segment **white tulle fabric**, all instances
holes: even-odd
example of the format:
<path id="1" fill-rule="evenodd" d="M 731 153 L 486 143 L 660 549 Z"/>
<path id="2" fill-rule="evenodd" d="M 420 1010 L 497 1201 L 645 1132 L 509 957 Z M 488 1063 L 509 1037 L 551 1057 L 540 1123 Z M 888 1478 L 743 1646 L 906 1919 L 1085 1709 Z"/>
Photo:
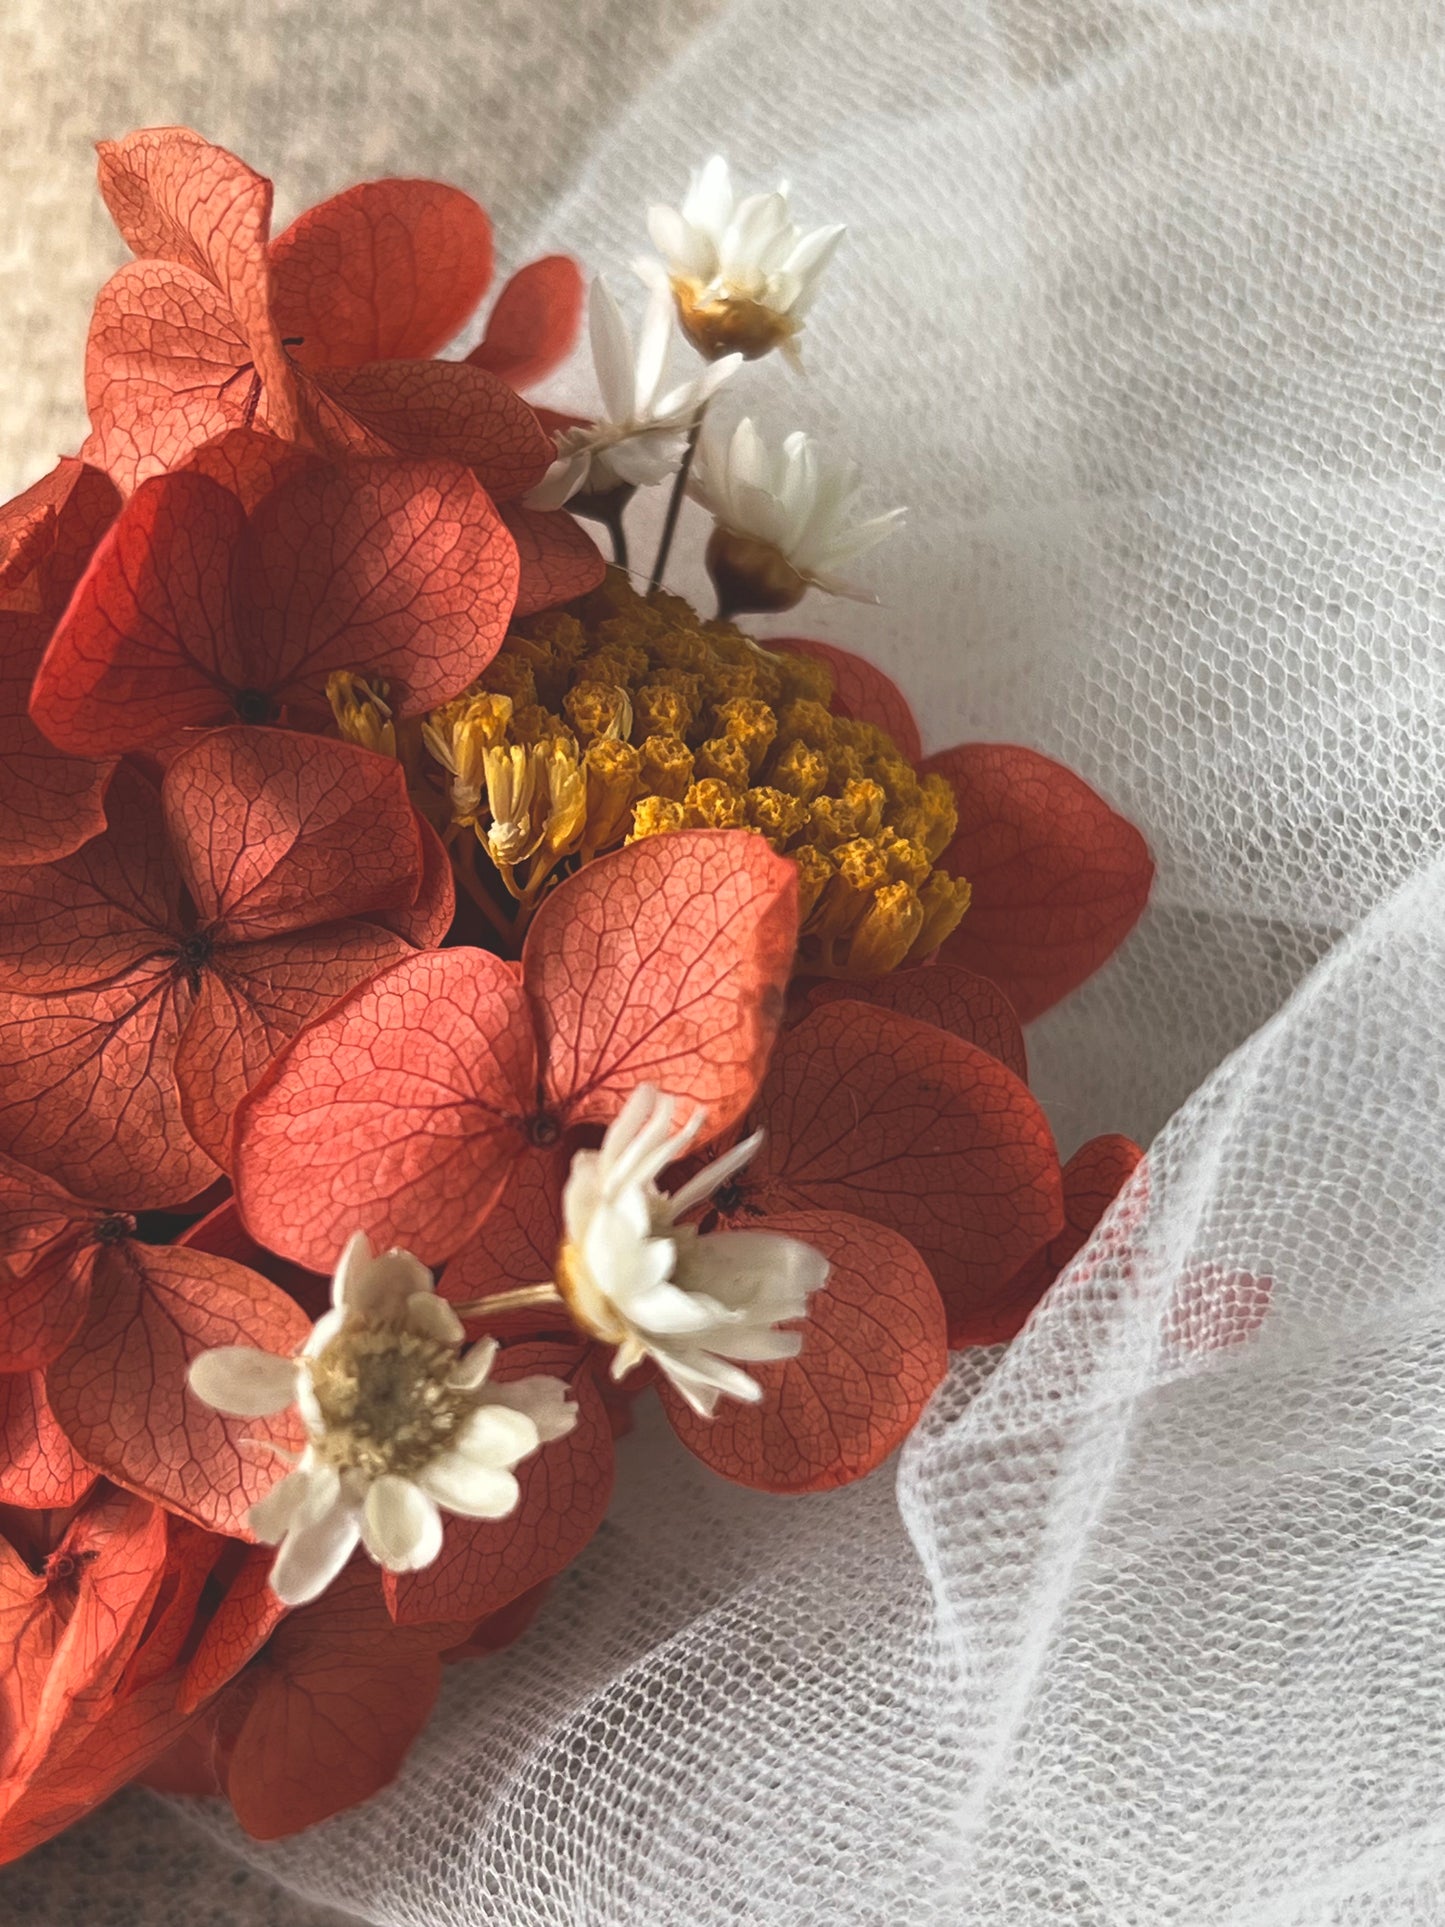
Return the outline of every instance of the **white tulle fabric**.
<path id="1" fill-rule="evenodd" d="M 729 0 L 618 118 L 560 205 L 535 203 L 530 242 L 574 245 L 622 286 L 650 201 L 677 198 L 689 167 L 716 145 L 753 186 L 788 176 L 799 221 L 851 224 L 801 341 L 809 378 L 747 370 L 724 403 L 837 441 L 869 466 L 877 509 L 908 502 L 909 527 L 865 564 L 882 609 L 816 602 L 792 623 L 873 654 L 913 695 L 930 741 L 1018 738 L 1073 763 L 1145 829 L 1160 859 L 1156 902 L 1123 955 L 1031 1035 L 1035 1080 L 1066 1148 L 1101 1127 L 1154 1138 L 1146 1177 L 1003 1360 L 965 1355 L 900 1461 L 857 1490 L 793 1503 L 726 1490 L 652 1425 L 623 1445 L 618 1502 L 602 1534 L 523 1645 L 450 1675 L 442 1707 L 398 1786 L 368 1808 L 276 1849 L 248 1845 L 219 1817 L 134 1804 L 49 1863 L 62 1906 L 88 1854 L 112 1880 L 152 1868 L 150 1927 L 233 1867 L 249 1920 L 309 1920 L 335 1905 L 381 1927 L 880 1927 L 1422 1927 L 1445 1916 L 1445 798 L 1445 25 L 1432 0 L 793 0 Z"/>

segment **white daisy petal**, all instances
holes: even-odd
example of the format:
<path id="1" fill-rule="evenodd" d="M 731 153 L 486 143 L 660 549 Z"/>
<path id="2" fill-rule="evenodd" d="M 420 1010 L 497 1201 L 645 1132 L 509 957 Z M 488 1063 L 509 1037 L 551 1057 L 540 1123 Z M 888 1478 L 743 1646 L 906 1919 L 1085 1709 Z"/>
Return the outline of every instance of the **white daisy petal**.
<path id="1" fill-rule="evenodd" d="M 459 1454 L 482 1465 L 505 1469 L 534 1452 L 540 1444 L 538 1429 L 530 1417 L 499 1402 L 488 1402 L 471 1412 L 453 1435 L 449 1457 Z"/>
<path id="2" fill-rule="evenodd" d="M 443 1538 L 441 1519 L 434 1499 L 411 1479 L 389 1473 L 375 1480 L 366 1494 L 361 1532 L 363 1543 L 371 1557 L 392 1572 L 414 1571 L 432 1563 L 440 1552 Z"/>
<path id="3" fill-rule="evenodd" d="M 281 1479 L 264 1498 L 250 1508 L 247 1523 L 257 1539 L 265 1544 L 276 1544 L 289 1532 L 315 1522 L 328 1513 L 339 1495 L 340 1481 L 334 1469 L 323 1465 L 301 1465 Z"/>
<path id="4" fill-rule="evenodd" d="M 354 1503 L 340 1499 L 318 1519 L 286 1534 L 271 1570 L 270 1584 L 280 1599 L 289 1606 L 300 1606 L 319 1596 L 341 1571 L 359 1542 L 361 1529 L 360 1510 Z"/>
<path id="5" fill-rule="evenodd" d="M 497 1340 L 488 1338 L 473 1345 L 461 1356 L 449 1374 L 449 1384 L 458 1389 L 475 1390 L 485 1382 L 489 1374 L 498 1349 Z"/>
<path id="6" fill-rule="evenodd" d="M 677 1105 L 645 1086 L 636 1091 L 606 1133 L 600 1150 L 576 1153 L 564 1190 L 563 1213 L 567 1244 L 559 1275 L 578 1323 L 615 1346 L 611 1375 L 616 1379 L 650 1356 L 697 1412 L 711 1414 L 720 1395 L 755 1402 L 762 1390 L 733 1360 L 775 1361 L 797 1355 L 799 1333 L 777 1329 L 805 1314 L 809 1294 L 826 1284 L 828 1262 L 808 1245 L 775 1233 L 718 1231 L 704 1235 L 675 1221 L 740 1168 L 762 1140 L 757 1133 L 714 1161 L 671 1198 L 656 1186 L 660 1170 L 686 1149 L 701 1126 L 696 1114 L 682 1131 L 670 1131 Z"/>
<path id="7" fill-rule="evenodd" d="M 488 1519 L 504 1518 L 514 1511 L 520 1499 L 520 1487 L 514 1475 L 508 1470 L 484 1466 L 462 1453 L 451 1453 L 433 1460 L 418 1477 L 426 1492 L 435 1503 L 460 1516 Z"/>
<path id="8" fill-rule="evenodd" d="M 690 493 L 711 512 L 720 529 L 745 541 L 764 544 L 806 584 L 833 593 L 868 596 L 835 576 L 835 566 L 871 549 L 897 527 L 904 513 L 898 509 L 862 521 L 855 518 L 853 506 L 861 482 L 860 472 L 852 462 L 827 459 L 812 439 L 801 432 L 790 433 L 776 452 L 768 447 L 750 419 L 742 420 L 729 441 L 705 434 L 701 460 L 694 470 Z M 763 600 L 754 607 L 777 607 Z"/>
<path id="9" fill-rule="evenodd" d="M 566 1382 L 552 1375 L 536 1374 L 490 1387 L 489 1397 L 492 1402 L 506 1405 L 529 1418 L 535 1427 L 540 1442 L 544 1444 L 565 1436 L 577 1425 L 579 1413 Z"/>
<path id="10" fill-rule="evenodd" d="M 345 1309 L 358 1280 L 372 1262 L 372 1248 L 364 1232 L 358 1231 L 351 1236 L 343 1250 L 332 1280 L 332 1303 L 336 1309 Z"/>
<path id="11" fill-rule="evenodd" d="M 405 1323 L 408 1329 L 418 1335 L 446 1344 L 459 1345 L 465 1337 L 463 1324 L 451 1305 L 429 1288 L 425 1291 L 414 1292 L 406 1303 Z"/>
<path id="12" fill-rule="evenodd" d="M 228 1415 L 249 1418 L 269 1416 L 287 1408 L 296 1398 L 297 1362 L 249 1347 L 229 1346 L 202 1352 L 189 1364 L 188 1379 L 191 1391 L 206 1404 Z"/>
<path id="13" fill-rule="evenodd" d="M 675 292 L 686 330 L 705 355 L 726 353 L 741 325 L 753 356 L 777 347 L 797 366 L 795 338 L 844 230 L 826 225 L 805 233 L 791 220 L 787 183 L 771 191 L 738 196 L 723 157 L 715 156 L 693 177 L 680 209 L 658 206 L 649 210 L 648 231 L 666 266 L 642 271 L 649 282 L 664 277 Z"/>
<path id="14" fill-rule="evenodd" d="M 765 1134 L 760 1128 L 708 1164 L 671 1196 L 669 1203 L 674 1221 L 681 1218 L 697 1204 L 709 1197 L 729 1179 L 746 1166 L 761 1146 Z"/>
<path id="15" fill-rule="evenodd" d="M 631 346 L 620 308 L 604 281 L 599 277 L 594 280 L 589 298 L 589 334 L 596 375 L 607 417 L 616 422 L 628 421 L 633 414 L 636 395 Z"/>

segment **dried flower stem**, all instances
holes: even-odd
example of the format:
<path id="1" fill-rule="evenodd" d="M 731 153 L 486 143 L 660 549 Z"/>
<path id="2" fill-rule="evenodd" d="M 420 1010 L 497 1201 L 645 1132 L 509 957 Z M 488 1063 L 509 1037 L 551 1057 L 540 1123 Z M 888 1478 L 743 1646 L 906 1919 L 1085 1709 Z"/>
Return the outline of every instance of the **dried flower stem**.
<path id="1" fill-rule="evenodd" d="M 707 409 L 705 404 L 699 410 L 690 429 L 683 457 L 676 475 L 666 513 L 658 549 L 647 591 L 650 598 L 660 587 L 668 559 Z"/>
<path id="2" fill-rule="evenodd" d="M 498 1293 L 481 1299 L 452 1306 L 458 1316 L 465 1320 L 478 1320 L 518 1310 L 563 1303 L 563 1298 L 554 1285 L 549 1282 Z"/>

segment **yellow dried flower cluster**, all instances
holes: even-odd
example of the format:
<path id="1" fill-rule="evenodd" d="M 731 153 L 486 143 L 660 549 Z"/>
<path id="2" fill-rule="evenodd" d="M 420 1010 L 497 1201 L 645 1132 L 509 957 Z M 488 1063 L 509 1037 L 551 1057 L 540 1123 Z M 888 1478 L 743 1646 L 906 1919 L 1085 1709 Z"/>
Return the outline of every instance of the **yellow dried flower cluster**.
<path id="1" fill-rule="evenodd" d="M 882 729 L 834 715 L 832 676 L 812 658 L 762 648 L 729 624 L 704 621 L 681 599 L 663 594 L 644 600 L 616 569 L 591 596 L 518 622 L 478 684 L 429 716 L 420 732 L 436 782 L 428 793 L 408 744 L 401 745 L 418 799 L 450 840 L 469 829 L 525 915 L 559 868 L 637 839 L 686 827 L 750 828 L 798 863 L 803 921 L 800 963 L 809 972 L 852 978 L 875 977 L 931 952 L 956 926 L 969 904 L 969 884 L 935 867 L 957 827 L 954 796 L 942 776 L 921 776 Z M 393 746 L 384 695 L 355 678 L 333 678 L 332 703 L 342 733 L 373 748 Z"/>

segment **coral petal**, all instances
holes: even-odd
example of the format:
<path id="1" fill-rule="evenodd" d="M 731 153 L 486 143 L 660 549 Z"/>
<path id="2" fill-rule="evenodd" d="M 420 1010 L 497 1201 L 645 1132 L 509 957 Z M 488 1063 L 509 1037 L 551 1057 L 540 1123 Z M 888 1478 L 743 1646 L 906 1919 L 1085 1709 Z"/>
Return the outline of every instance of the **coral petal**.
<path id="1" fill-rule="evenodd" d="M 517 390 L 523 390 L 541 381 L 566 359 L 574 343 L 580 322 L 584 296 L 583 276 L 576 262 L 567 255 L 551 255 L 534 260 L 517 271 L 503 287 L 491 311 L 483 340 L 465 357 L 470 364 L 489 370 Z"/>
<path id="2" fill-rule="evenodd" d="M 553 459 L 554 446 L 531 409 L 502 379 L 460 361 L 377 361 L 356 368 L 324 370 L 313 379 L 323 402 L 316 424 L 322 446 L 365 454 L 381 448 L 406 456 L 450 459 L 469 467 L 497 502 L 518 498 L 537 484 Z"/>
<path id="3" fill-rule="evenodd" d="M 123 267 L 99 290 L 86 347 L 85 382 L 92 433 L 83 450 L 125 494 L 182 462 L 191 451 L 247 424 L 256 389 L 250 349 L 223 294 L 199 271 L 171 263 L 144 260 Z M 264 401 L 258 401 L 255 420 L 268 421 Z"/>
<path id="4" fill-rule="evenodd" d="M 27 1372 L 57 1355 L 80 1324 L 88 1304 L 99 1229 L 107 1215 L 98 1208 L 73 1198 L 66 1190 L 14 1160 L 0 1156 L 0 1373 Z"/>
<path id="5" fill-rule="evenodd" d="M 274 1553 L 270 1547 L 244 1548 L 234 1575 L 187 1662 L 178 1697 L 182 1712 L 194 1711 L 229 1679 L 259 1650 L 286 1610 L 268 1583 Z"/>
<path id="6" fill-rule="evenodd" d="M 183 127 L 146 129 L 98 147 L 100 189 L 121 233 L 138 258 L 179 264 L 209 278 L 226 299 L 265 386 L 277 432 L 290 437 L 295 431 L 292 372 L 273 319 L 267 249 L 272 200 L 271 183 L 233 155 Z"/>
<path id="7" fill-rule="evenodd" d="M 959 1309 L 950 1324 L 950 1343 L 956 1348 L 1005 1342 L 1022 1330 L 1035 1306 L 1087 1243 L 1106 1211 L 1143 1159 L 1141 1148 L 1126 1137 L 1110 1134 L 1085 1143 L 1063 1167 L 1064 1225 L 1018 1272 L 1006 1291 L 992 1302 Z"/>
<path id="8" fill-rule="evenodd" d="M 61 1509 L 80 1503 L 100 1474 L 79 1454 L 57 1422 L 46 1394 L 43 1372 L 0 1375 L 0 1504 L 39 1509 Z"/>
<path id="9" fill-rule="evenodd" d="M 825 981 L 811 988 L 807 1007 L 844 1000 L 863 1002 L 932 1024 L 978 1046 L 1003 1062 L 1018 1077 L 1027 1082 L 1027 1059 L 1022 1031 L 1015 1011 L 1002 991 L 991 980 L 955 966 L 935 965 L 895 971 L 887 976 L 864 982 Z"/>
<path id="10" fill-rule="evenodd" d="M 116 754 L 145 744 L 181 727 L 230 719 L 230 692 L 245 686 L 249 677 L 232 620 L 229 585 L 232 555 L 245 523 L 244 510 L 234 495 L 206 475 L 183 472 L 150 480 L 139 489 L 98 549 L 42 659 L 31 698 L 31 716 L 55 744 L 76 754 Z"/>
<path id="11" fill-rule="evenodd" d="M 752 1098 L 777 1029 L 797 931 L 796 868 L 755 835 L 739 831 L 684 831 L 639 842 L 588 865 L 541 906 L 522 953 L 524 980 L 537 1014 L 546 1098 L 570 1124 L 610 1121 L 640 1083 L 650 1083 L 681 1100 L 679 1123 L 698 1105 L 708 1110 L 708 1135 L 718 1135 L 738 1119 Z"/>
<path id="12" fill-rule="evenodd" d="M 332 670 L 348 669 L 389 684 L 391 706 L 403 715 L 425 711 L 458 692 L 491 660 L 505 633 L 517 587 L 516 548 L 484 491 L 464 469 L 449 461 L 378 459 L 308 467 L 265 498 L 251 519 L 235 566 L 248 638 L 248 682 L 281 700 L 325 711 L 327 678 Z"/>
<path id="13" fill-rule="evenodd" d="M 907 1237 L 931 1269 L 952 1321 L 973 1315 L 1007 1289 L 1018 1268 L 1062 1225 L 1060 1166 L 1047 1121 L 1027 1087 L 995 1057 L 929 1024 L 862 1003 L 834 1002 L 816 1009 L 780 1041 L 755 1111 L 768 1136 L 743 1181 L 771 1209 L 841 1210 L 864 1216 Z"/>
<path id="14" fill-rule="evenodd" d="M 273 489 L 318 459 L 314 454 L 292 443 L 248 427 L 233 428 L 196 448 L 184 460 L 181 471 L 206 475 L 237 497 L 248 512 Z"/>
<path id="15" fill-rule="evenodd" d="M 409 905 L 367 916 L 368 920 L 400 935 L 417 948 L 439 948 L 451 927 L 456 908 L 456 884 L 448 854 L 437 833 L 418 811 L 415 823 L 421 846 L 421 869 L 416 895 Z"/>
<path id="16" fill-rule="evenodd" d="M 229 1168 L 231 1124 L 235 1107 L 288 1040 L 347 993 L 411 953 L 405 940 L 366 923 L 346 922 L 216 951 L 201 986 L 176 1054 L 175 1069 L 186 1123 L 196 1141 L 224 1168 Z"/>
<path id="17" fill-rule="evenodd" d="M 520 578 L 515 617 L 520 618 L 571 600 L 600 585 L 606 574 L 607 564 L 599 548 L 578 521 L 563 510 L 544 511 L 509 502 L 500 513 L 518 548 Z"/>
<path id="18" fill-rule="evenodd" d="M 403 770 L 397 761 L 346 742 L 305 737 L 282 730 L 240 727 L 210 732 L 171 761 L 161 790 L 165 816 L 187 888 L 214 943 L 227 945 L 411 905 L 420 879 L 422 851 Z"/>
<path id="19" fill-rule="evenodd" d="M 457 188 L 428 180 L 383 179 L 359 184 L 304 212 L 271 244 L 272 308 L 281 337 L 292 340 L 292 357 L 303 368 L 433 356 L 461 330 L 484 294 L 492 275 L 492 226 L 483 208 Z"/>
<path id="20" fill-rule="evenodd" d="M 0 731 L 6 746 L 0 765 L 0 865 L 45 863 L 73 851 L 104 827 L 103 796 L 110 769 L 109 762 L 60 752 L 38 729 L 28 713 L 30 688 L 54 626 L 97 545 L 116 516 L 120 498 L 112 482 L 97 469 L 67 458 L 31 489 L 0 510 Z"/>
<path id="21" fill-rule="evenodd" d="M 796 1358 L 745 1367 L 764 1393 L 756 1405 L 723 1399 L 711 1421 L 696 1414 L 663 1377 L 659 1381 L 659 1395 L 681 1440 L 698 1458 L 735 1482 L 773 1492 L 823 1491 L 848 1483 L 872 1470 L 907 1437 L 947 1367 L 944 1309 L 927 1266 L 908 1241 L 884 1227 L 844 1212 L 803 1210 L 746 1221 L 812 1245 L 830 1260 L 829 1281 L 810 1299 L 808 1316 L 795 1327 L 803 1334 L 802 1350 Z"/>
<path id="22" fill-rule="evenodd" d="M 490 953 L 460 948 L 413 956 L 385 971 L 297 1036 L 241 1105 L 237 1116 L 235 1178 L 239 1203 L 249 1228 L 268 1246 L 296 1262 L 329 1272 L 347 1239 L 360 1228 L 378 1249 L 399 1244 L 432 1265 L 450 1256 L 480 1224 L 523 1145 L 522 1122 L 535 1104 L 536 1058 L 526 999 L 513 969 Z"/>
<path id="23" fill-rule="evenodd" d="M 293 1448 L 301 1443 L 300 1422 L 288 1413 L 269 1419 L 234 1419 L 215 1413 L 187 1390 L 185 1369 L 198 1351 L 237 1343 L 283 1354 L 297 1349 L 310 1325 L 298 1306 L 268 1281 L 229 1261 L 192 1249 L 125 1243 L 107 1247 L 97 1263 L 91 1315 L 71 1346 L 47 1369 L 47 1390 L 58 1419 L 75 1448 L 117 1483 L 141 1492 L 212 1531 L 243 1533 L 247 1511 L 275 1482 L 275 1460 L 258 1440 Z"/>
<path id="24" fill-rule="evenodd" d="M 441 1680 L 437 1649 L 454 1642 L 458 1628 L 401 1629 L 388 1624 L 374 1569 L 354 1563 L 320 1599 L 287 1617 L 271 1638 L 266 1669 L 230 1747 L 224 1781 L 239 1822 L 255 1838 L 270 1839 L 290 1834 L 370 1797 L 394 1777 L 408 1748 L 429 1715 Z"/>
<path id="25" fill-rule="evenodd" d="M 1144 911 L 1155 871 L 1142 835 L 1072 771 L 1032 750 L 1012 745 L 968 744 L 927 759 L 923 771 L 942 774 L 954 789 L 959 811 L 959 830 L 940 862 L 945 871 L 969 879 L 974 893 L 969 911 L 943 948 L 943 959 L 988 976 L 1004 990 L 1024 1023 L 1035 1018 L 1092 975 L 1120 945 Z"/>
<path id="26" fill-rule="evenodd" d="M 502 1291 L 550 1280 L 554 1274 L 562 1223 L 561 1196 L 569 1159 L 561 1149 L 529 1149 L 517 1159 L 504 1191 L 477 1233 L 447 1264 L 437 1289 L 458 1305 Z M 555 1322 L 561 1332 L 571 1331 L 571 1319 L 563 1306 L 554 1310 L 532 1308 L 486 1321 L 486 1334 L 503 1339 L 537 1332 Z"/>

